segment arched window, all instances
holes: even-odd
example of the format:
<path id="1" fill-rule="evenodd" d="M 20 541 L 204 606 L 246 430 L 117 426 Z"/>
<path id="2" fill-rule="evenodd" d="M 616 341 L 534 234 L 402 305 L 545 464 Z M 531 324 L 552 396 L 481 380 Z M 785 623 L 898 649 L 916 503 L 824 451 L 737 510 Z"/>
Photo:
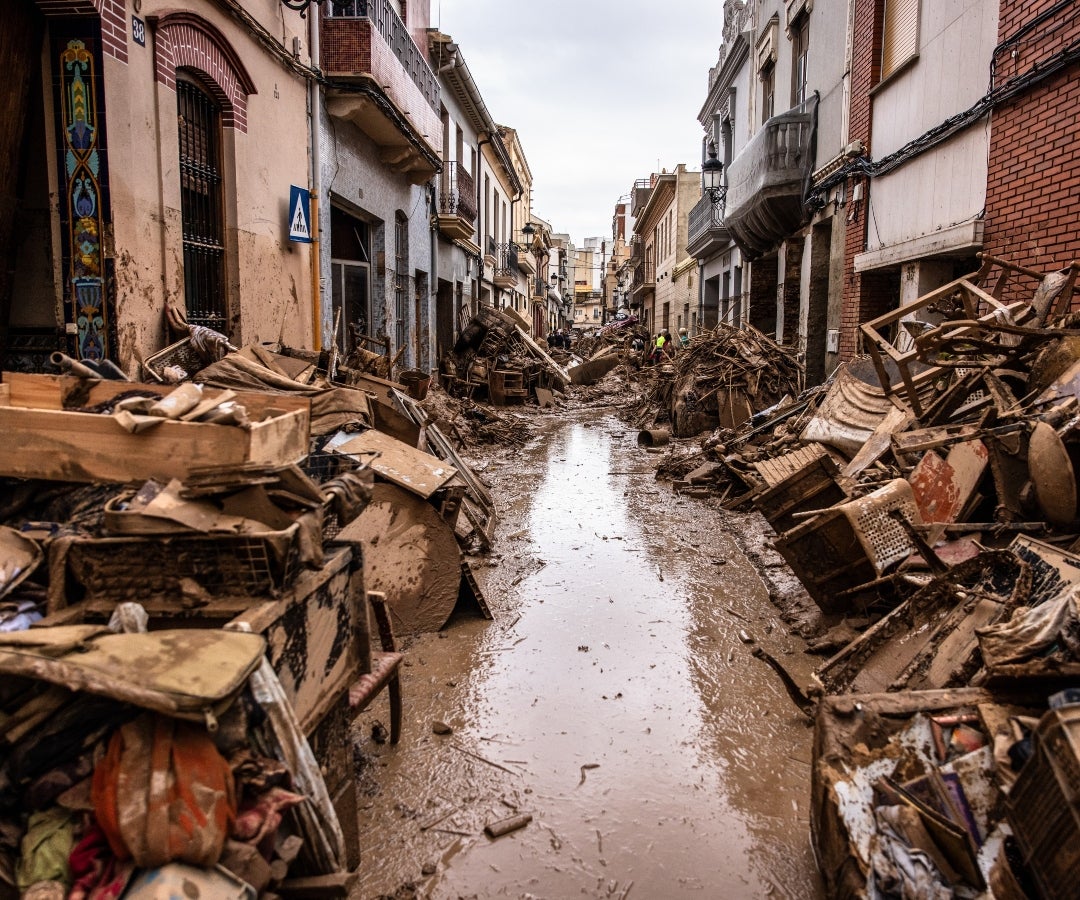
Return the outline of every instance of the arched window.
<path id="1" fill-rule="evenodd" d="M 185 295 L 188 321 L 227 333 L 228 314 L 226 293 L 222 165 L 221 145 L 222 111 L 220 103 L 184 70 L 177 70 L 177 90 L 180 176 Z"/>

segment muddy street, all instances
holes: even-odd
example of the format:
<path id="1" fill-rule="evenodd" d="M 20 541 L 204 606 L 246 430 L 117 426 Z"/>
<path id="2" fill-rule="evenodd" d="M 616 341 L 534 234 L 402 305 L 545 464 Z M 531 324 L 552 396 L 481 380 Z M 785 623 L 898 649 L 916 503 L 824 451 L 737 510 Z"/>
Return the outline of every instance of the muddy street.
<path id="1" fill-rule="evenodd" d="M 813 897 L 820 891 L 807 832 L 811 731 L 771 670 L 750 655 L 757 640 L 804 682 L 810 667 L 800 641 L 786 632 L 759 576 L 711 510 L 699 501 L 677 497 L 653 479 L 652 461 L 623 422 L 600 410 L 549 417 L 549 426 L 515 458 L 478 466 L 500 502 L 501 524 L 492 559 L 475 567 L 496 621 L 486 622 L 473 610 L 460 610 L 443 631 L 410 641 L 404 677 L 405 729 L 399 745 L 373 743 L 370 730 L 387 712 L 379 703 L 359 719 L 361 881 L 353 897 Z M 485 825 L 517 814 L 531 814 L 528 826 L 494 840 L 484 834 Z M 434 734 L 433 723 L 449 725 L 450 734 Z"/>

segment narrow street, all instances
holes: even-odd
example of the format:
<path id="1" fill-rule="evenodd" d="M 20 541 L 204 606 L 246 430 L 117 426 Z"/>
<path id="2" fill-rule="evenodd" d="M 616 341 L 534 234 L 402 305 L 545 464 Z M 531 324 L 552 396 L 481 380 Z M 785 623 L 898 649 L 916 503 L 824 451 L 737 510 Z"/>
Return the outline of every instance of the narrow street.
<path id="1" fill-rule="evenodd" d="M 404 673 L 405 731 L 398 747 L 371 741 L 371 725 L 387 713 L 380 703 L 359 719 L 362 877 L 352 897 L 537 898 L 813 897 L 821 893 L 808 836 L 811 731 L 769 668 L 752 657 L 746 638 L 758 640 L 803 682 L 810 667 L 799 640 L 786 632 L 758 574 L 706 504 L 677 497 L 654 480 L 651 457 L 636 446 L 636 433 L 605 411 L 584 410 L 557 417 L 518 457 L 478 466 L 500 502 L 501 524 L 490 566 L 476 568 L 496 621 L 484 621 L 475 610 L 460 610 L 441 633 L 424 635 L 409 645 Z M 484 835 L 484 826 L 517 813 L 533 815 L 527 827 L 494 840 Z M 433 734 L 434 721 L 452 726 L 452 735 Z"/>

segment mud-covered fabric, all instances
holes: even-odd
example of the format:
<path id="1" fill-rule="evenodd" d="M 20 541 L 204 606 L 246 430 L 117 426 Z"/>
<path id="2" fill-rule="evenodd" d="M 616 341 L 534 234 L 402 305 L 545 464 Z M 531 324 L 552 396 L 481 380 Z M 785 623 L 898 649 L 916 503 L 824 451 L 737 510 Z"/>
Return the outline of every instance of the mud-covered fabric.
<path id="1" fill-rule="evenodd" d="M 212 866 L 218 861 L 236 814 L 233 774 L 226 760 L 221 756 L 205 728 L 159 715 L 145 714 L 120 728 L 111 739 L 105 756 L 94 770 L 92 796 L 97 819 L 114 854 L 121 860 L 132 859 L 139 867 L 155 867 L 177 860 L 200 866 Z"/>

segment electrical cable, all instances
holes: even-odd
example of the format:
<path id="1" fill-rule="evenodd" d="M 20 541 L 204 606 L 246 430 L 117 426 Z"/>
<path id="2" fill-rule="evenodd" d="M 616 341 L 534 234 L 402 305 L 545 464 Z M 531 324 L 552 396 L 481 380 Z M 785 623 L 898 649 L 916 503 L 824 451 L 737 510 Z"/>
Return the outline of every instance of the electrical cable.
<path id="1" fill-rule="evenodd" d="M 1045 79 L 1080 60 L 1080 38 L 1045 59 L 1035 62 L 1024 72 L 988 90 L 986 94 L 968 109 L 954 115 L 892 153 L 876 161 L 863 157 L 852 160 L 824 178 L 807 193 L 806 205 L 812 211 L 826 206 L 829 191 L 849 178 L 861 176 L 872 178 L 888 173 L 990 114 L 993 109 L 1007 102 Z M 1071 7 L 1076 8 L 1076 0 L 1063 0 L 1021 27 L 996 46 L 991 58 L 991 86 L 996 76 L 996 59 L 1001 52 L 1012 47 L 1059 11 Z M 1040 35 L 1041 37 L 1061 27 L 1060 24 Z"/>

